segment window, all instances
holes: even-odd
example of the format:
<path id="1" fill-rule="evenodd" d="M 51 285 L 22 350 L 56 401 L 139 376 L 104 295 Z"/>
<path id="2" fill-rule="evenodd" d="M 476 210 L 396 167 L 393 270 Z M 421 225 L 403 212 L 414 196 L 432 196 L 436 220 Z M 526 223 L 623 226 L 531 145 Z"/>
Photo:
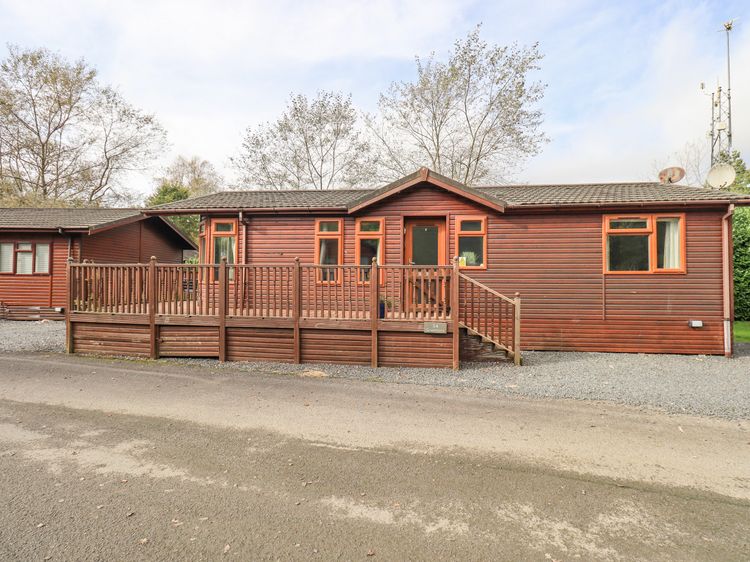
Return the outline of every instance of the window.
<path id="1" fill-rule="evenodd" d="M 685 273 L 685 218 L 683 214 L 673 215 L 669 214 L 661 215 L 621 216 L 604 216 L 604 270 L 608 273 Z"/>
<path id="2" fill-rule="evenodd" d="M 222 258 L 226 258 L 227 264 L 235 264 L 237 256 L 237 241 L 238 223 L 237 219 L 208 219 L 201 224 L 199 243 L 199 262 L 217 265 L 221 263 Z M 213 271 L 214 278 L 218 279 L 218 266 Z M 229 268 L 229 278 L 233 279 L 233 268 Z"/>
<path id="3" fill-rule="evenodd" d="M 13 265 L 14 243 L 0 243 L 0 273 L 13 273 Z"/>
<path id="4" fill-rule="evenodd" d="M 23 275 L 42 274 L 50 274 L 50 243 L 14 242 L 5 242 L 0 244 L 0 273 Z"/>
<path id="5" fill-rule="evenodd" d="M 334 266 L 343 264 L 343 219 L 319 219 L 315 221 L 315 263 L 319 265 Z M 334 267 L 329 268 L 319 268 L 318 282 L 334 283 L 339 281 L 338 269 Z"/>
<path id="6" fill-rule="evenodd" d="M 467 269 L 486 269 L 487 241 L 487 216 L 456 216 L 456 249 L 459 260 L 459 267 Z"/>
<path id="7" fill-rule="evenodd" d="M 356 220 L 356 236 L 355 257 L 357 265 L 364 266 L 371 266 L 373 258 L 376 258 L 378 266 L 383 263 L 382 258 L 384 247 L 384 233 L 385 231 L 383 218 L 362 218 Z M 365 283 L 369 283 L 371 271 L 368 269 L 362 269 L 359 273 L 359 281 Z M 379 282 L 383 283 L 382 276 Z"/>

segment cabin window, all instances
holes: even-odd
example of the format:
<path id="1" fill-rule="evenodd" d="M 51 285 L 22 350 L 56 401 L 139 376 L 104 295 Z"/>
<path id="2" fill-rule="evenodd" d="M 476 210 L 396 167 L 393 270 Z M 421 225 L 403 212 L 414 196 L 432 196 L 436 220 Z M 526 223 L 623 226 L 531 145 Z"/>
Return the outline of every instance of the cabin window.
<path id="1" fill-rule="evenodd" d="M 487 216 L 456 216 L 456 250 L 459 260 L 459 267 L 466 269 L 485 269 L 487 257 Z"/>
<path id="2" fill-rule="evenodd" d="M 374 257 L 377 261 L 377 265 L 382 265 L 382 257 L 384 249 L 384 233 L 385 231 L 383 218 L 363 218 L 356 221 L 356 226 L 355 257 L 357 265 L 362 266 L 371 266 Z M 359 269 L 359 281 L 365 283 L 370 281 L 371 269 Z M 380 284 L 383 281 L 381 277 Z"/>
<path id="3" fill-rule="evenodd" d="M 337 266 L 343 264 L 343 219 L 320 219 L 315 221 L 315 264 L 322 266 Z M 319 267 L 318 282 L 334 283 L 339 281 L 339 270 L 335 267 Z"/>
<path id="4" fill-rule="evenodd" d="M 14 273 L 18 275 L 49 274 L 50 270 L 50 243 L 14 242 L 0 243 L 0 273 Z"/>
<path id="5" fill-rule="evenodd" d="M 222 258 L 226 258 L 227 264 L 231 265 L 236 263 L 237 255 L 237 241 L 238 223 L 237 219 L 208 219 L 201 225 L 199 239 L 199 263 L 220 265 Z M 218 279 L 219 267 L 214 267 L 213 272 L 214 279 Z M 233 279 L 233 267 L 229 271 L 229 278 Z"/>
<path id="6" fill-rule="evenodd" d="M 685 218 L 683 214 L 675 215 L 654 214 L 650 215 L 604 217 L 605 273 L 685 273 Z"/>

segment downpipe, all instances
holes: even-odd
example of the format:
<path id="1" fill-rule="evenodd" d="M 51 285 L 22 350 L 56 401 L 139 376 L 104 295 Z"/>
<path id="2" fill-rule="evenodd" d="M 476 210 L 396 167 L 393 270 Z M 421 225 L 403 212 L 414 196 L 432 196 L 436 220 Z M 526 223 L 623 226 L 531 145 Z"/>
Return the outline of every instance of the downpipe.
<path id="1" fill-rule="evenodd" d="M 722 218 L 722 283 L 723 297 L 724 353 L 725 357 L 732 357 L 733 353 L 732 330 L 732 320 L 733 316 L 732 303 L 733 279 L 733 269 L 732 258 L 733 250 L 730 245 L 732 242 L 732 225 L 731 221 L 735 208 L 735 204 L 729 204 L 728 211 Z"/>

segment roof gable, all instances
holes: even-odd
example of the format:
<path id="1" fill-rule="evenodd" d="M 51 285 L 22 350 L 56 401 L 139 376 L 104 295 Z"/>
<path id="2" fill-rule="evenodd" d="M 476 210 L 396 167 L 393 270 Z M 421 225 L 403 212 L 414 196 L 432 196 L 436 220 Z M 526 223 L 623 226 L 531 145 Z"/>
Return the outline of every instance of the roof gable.
<path id="1" fill-rule="evenodd" d="M 500 212 L 505 212 L 505 202 L 488 192 L 483 192 L 464 185 L 423 167 L 415 172 L 381 188 L 369 192 L 348 204 L 348 213 L 354 213 L 399 193 L 420 183 L 427 183 Z"/>

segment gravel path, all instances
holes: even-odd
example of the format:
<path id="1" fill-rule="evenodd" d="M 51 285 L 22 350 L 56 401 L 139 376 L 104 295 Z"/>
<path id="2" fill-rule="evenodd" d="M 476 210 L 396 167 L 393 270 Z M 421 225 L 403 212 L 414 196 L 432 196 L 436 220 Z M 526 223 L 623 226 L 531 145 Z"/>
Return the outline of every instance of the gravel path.
<path id="1" fill-rule="evenodd" d="M 293 374 L 373 381 L 497 390 L 505 394 L 539 398 L 561 398 L 610 401 L 629 405 L 655 407 L 669 412 L 713 416 L 731 419 L 750 419 L 750 344 L 738 344 L 736 358 L 729 360 L 722 357 L 593 353 L 528 352 L 524 355 L 525 366 L 517 367 L 504 363 L 479 363 L 464 365 L 458 373 L 443 369 L 389 368 L 354 367 L 339 365 L 295 365 L 264 363 L 219 363 L 214 360 L 171 359 L 165 361 L 237 371 L 251 371 L 282 375 Z M 61 352 L 64 348 L 64 324 L 60 322 L 0 322 L 0 352 L 37 351 Z"/>
<path id="2" fill-rule="evenodd" d="M 62 352 L 65 348 L 65 322 L 44 320 L 42 321 L 0 321 L 0 352 Z"/>

